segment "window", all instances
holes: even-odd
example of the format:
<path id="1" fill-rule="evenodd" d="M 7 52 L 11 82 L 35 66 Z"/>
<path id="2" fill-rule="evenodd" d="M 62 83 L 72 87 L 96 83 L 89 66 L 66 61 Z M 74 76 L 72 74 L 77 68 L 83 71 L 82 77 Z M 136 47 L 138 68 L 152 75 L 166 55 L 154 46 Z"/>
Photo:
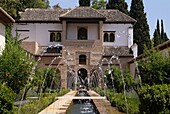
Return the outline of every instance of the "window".
<path id="1" fill-rule="evenodd" d="M 115 32 L 105 32 L 104 35 L 104 42 L 114 42 L 115 40 Z"/>
<path id="2" fill-rule="evenodd" d="M 108 33 L 105 33 L 104 36 L 104 42 L 108 42 Z"/>
<path id="3" fill-rule="evenodd" d="M 82 27 L 78 29 L 78 40 L 87 40 L 87 29 Z"/>
<path id="4" fill-rule="evenodd" d="M 51 32 L 50 35 L 50 42 L 61 42 L 61 33 L 59 32 Z"/>
<path id="5" fill-rule="evenodd" d="M 86 55 L 80 55 L 79 58 L 79 64 L 87 65 L 86 64 Z"/>
<path id="6" fill-rule="evenodd" d="M 110 34 L 110 42 L 114 42 L 115 40 L 115 34 L 111 33 Z"/>

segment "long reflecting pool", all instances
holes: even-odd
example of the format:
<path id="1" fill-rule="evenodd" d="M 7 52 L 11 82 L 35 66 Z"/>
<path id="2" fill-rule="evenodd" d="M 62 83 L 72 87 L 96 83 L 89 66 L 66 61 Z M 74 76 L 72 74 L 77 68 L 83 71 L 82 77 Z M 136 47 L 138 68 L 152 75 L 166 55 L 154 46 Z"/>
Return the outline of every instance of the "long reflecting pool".
<path id="1" fill-rule="evenodd" d="M 67 114 L 100 114 L 97 109 L 92 100 L 86 99 L 81 99 L 77 100 L 73 100 L 73 104 L 72 105 L 67 112 Z M 89 96 L 87 92 L 85 91 L 79 91 L 77 95 L 78 96 Z"/>

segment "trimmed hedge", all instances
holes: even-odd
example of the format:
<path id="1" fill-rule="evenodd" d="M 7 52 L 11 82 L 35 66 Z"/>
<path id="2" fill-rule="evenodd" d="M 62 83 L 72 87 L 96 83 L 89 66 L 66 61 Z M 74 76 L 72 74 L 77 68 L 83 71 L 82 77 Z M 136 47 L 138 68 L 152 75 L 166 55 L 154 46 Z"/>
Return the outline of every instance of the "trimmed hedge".
<path id="1" fill-rule="evenodd" d="M 113 107 L 117 107 L 119 111 L 124 112 L 126 112 L 126 106 L 125 97 L 123 93 L 116 93 L 112 90 L 107 90 L 106 96 L 107 98 L 110 102 Z M 134 92 L 130 92 L 128 93 L 127 94 L 127 99 L 128 109 L 128 113 L 132 114 L 136 114 L 139 113 L 139 100 L 138 95 Z M 95 91 L 101 95 L 104 96 L 104 90 L 98 89 L 100 88 L 96 88 Z"/>
<path id="2" fill-rule="evenodd" d="M 48 106 L 56 100 L 56 98 L 55 100 L 56 96 L 61 96 L 69 92 L 71 90 L 67 89 L 63 89 L 63 90 L 57 93 L 53 93 L 49 94 L 48 93 L 44 93 L 41 99 L 40 100 L 32 101 L 28 104 L 23 105 L 21 108 L 20 112 L 22 112 L 22 114 L 37 114 L 37 112 L 39 112 Z M 17 114 L 18 112 L 18 107 L 15 107 L 14 112 L 14 114 Z"/>

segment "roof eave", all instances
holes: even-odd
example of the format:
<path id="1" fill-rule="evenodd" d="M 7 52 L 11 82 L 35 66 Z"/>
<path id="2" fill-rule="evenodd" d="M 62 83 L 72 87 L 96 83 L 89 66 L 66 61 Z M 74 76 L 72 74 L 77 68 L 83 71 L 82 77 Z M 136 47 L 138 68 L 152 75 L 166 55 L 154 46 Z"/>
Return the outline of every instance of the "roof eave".
<path id="1" fill-rule="evenodd" d="M 125 24 L 123 23 L 129 23 L 134 25 L 136 22 L 137 21 L 107 21 L 106 19 L 105 23 L 117 23 L 115 24 L 119 23 L 123 24 L 121 23 Z"/>
<path id="2" fill-rule="evenodd" d="M 98 20 L 106 20 L 106 18 L 104 17 L 59 17 L 61 21 L 62 20 L 88 20 L 86 19 L 91 20 L 95 20 L 93 19 Z"/>
<path id="3" fill-rule="evenodd" d="M 7 12 L 0 7 L 0 13 L 3 13 L 1 14 L 5 17 L 5 21 L 4 19 L 2 19 L 4 22 L 4 24 L 14 23 L 15 21 Z"/>
<path id="4" fill-rule="evenodd" d="M 61 23 L 61 21 L 59 20 L 17 20 L 14 22 L 19 23 Z"/>

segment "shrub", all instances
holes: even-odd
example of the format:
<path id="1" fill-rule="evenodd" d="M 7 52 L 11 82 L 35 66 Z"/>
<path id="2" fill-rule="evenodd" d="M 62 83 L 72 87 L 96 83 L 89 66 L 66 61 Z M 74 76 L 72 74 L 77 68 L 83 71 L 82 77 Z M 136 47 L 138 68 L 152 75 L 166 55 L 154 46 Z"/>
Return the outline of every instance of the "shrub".
<path id="1" fill-rule="evenodd" d="M 107 90 L 106 95 L 107 98 L 110 102 L 112 106 L 117 107 L 119 111 L 126 112 L 126 106 L 125 97 L 123 93 L 116 93 L 112 90 Z M 126 98 L 127 96 L 127 100 L 128 112 L 131 114 L 135 114 L 139 112 L 139 99 L 137 94 L 133 92 L 128 92 Z M 104 90 L 102 90 L 98 88 L 96 88 L 95 91 L 101 95 L 104 93 Z"/>
<path id="2" fill-rule="evenodd" d="M 57 96 L 61 96 L 69 92 L 71 90 L 69 89 L 64 89 L 60 90 L 57 94 Z"/>
<path id="3" fill-rule="evenodd" d="M 28 79 L 31 74 L 31 71 L 34 64 L 34 60 L 30 57 L 28 57 L 26 53 L 22 47 L 20 46 L 20 42 L 18 40 L 18 35 L 16 38 L 12 38 L 8 39 L 7 44 L 6 42 L 5 48 L 2 53 L 2 56 L 0 56 L 0 69 L 1 73 L 0 80 L 5 83 L 7 84 L 5 85 L 9 87 L 17 94 L 24 88 L 27 83 Z"/>
<path id="4" fill-rule="evenodd" d="M 145 83 L 150 85 L 151 86 L 155 84 L 169 84 L 170 82 L 169 76 L 170 66 L 169 68 L 170 62 L 170 56 L 166 56 L 162 54 L 162 53 L 158 51 L 153 49 L 154 50 L 145 53 L 146 56 L 138 62 L 139 64 L 140 76 L 141 74 L 142 83 Z"/>
<path id="5" fill-rule="evenodd" d="M 111 101 L 111 105 L 117 107 L 119 111 L 126 112 L 127 110 L 126 111 L 126 106 L 125 97 L 123 93 L 114 93 L 116 94 L 109 99 L 111 99 L 110 103 Z M 127 100 L 127 104 L 128 112 L 131 114 L 135 114 L 139 112 L 139 101 L 137 96 L 133 96 L 133 94 L 128 95 L 126 96 Z"/>
<path id="6" fill-rule="evenodd" d="M 140 111 L 143 113 L 148 113 L 152 114 L 159 113 L 165 113 L 165 114 L 169 112 L 170 110 L 170 83 L 169 85 L 165 84 L 161 85 L 155 85 L 151 86 L 147 85 L 143 86 L 138 92 L 140 101 L 141 102 L 140 107 Z"/>
<path id="7" fill-rule="evenodd" d="M 13 108 L 14 98 L 15 95 L 13 91 L 9 88 L 7 88 L 4 84 L 3 86 L 0 82 L 0 113 L 3 114 L 7 114 L 11 113 Z"/>
<path id="8" fill-rule="evenodd" d="M 122 76 L 123 74 L 125 84 L 126 86 L 126 90 L 131 90 L 133 88 L 134 84 L 135 83 L 133 78 L 128 69 L 122 70 L 121 72 L 121 69 L 115 66 L 114 65 L 111 69 L 111 71 L 113 72 L 109 73 L 108 69 L 105 73 L 107 77 L 107 87 L 113 87 L 113 83 L 114 84 L 114 88 L 118 93 L 123 92 L 124 88 L 124 84 L 122 78 L 123 80 Z M 112 81 L 112 77 L 113 75 L 113 79 Z"/>
<path id="9" fill-rule="evenodd" d="M 45 108 L 57 99 L 55 99 L 56 97 L 56 94 L 58 95 L 57 96 L 61 96 L 65 94 L 71 90 L 68 89 L 64 89 L 58 93 L 49 93 L 43 93 L 42 98 L 40 100 L 32 101 L 28 104 L 23 105 L 21 108 L 20 112 L 22 112 L 22 114 L 37 114 L 37 112 L 39 112 Z M 15 114 L 17 114 L 18 110 L 18 108 L 15 108 L 14 111 Z"/>

